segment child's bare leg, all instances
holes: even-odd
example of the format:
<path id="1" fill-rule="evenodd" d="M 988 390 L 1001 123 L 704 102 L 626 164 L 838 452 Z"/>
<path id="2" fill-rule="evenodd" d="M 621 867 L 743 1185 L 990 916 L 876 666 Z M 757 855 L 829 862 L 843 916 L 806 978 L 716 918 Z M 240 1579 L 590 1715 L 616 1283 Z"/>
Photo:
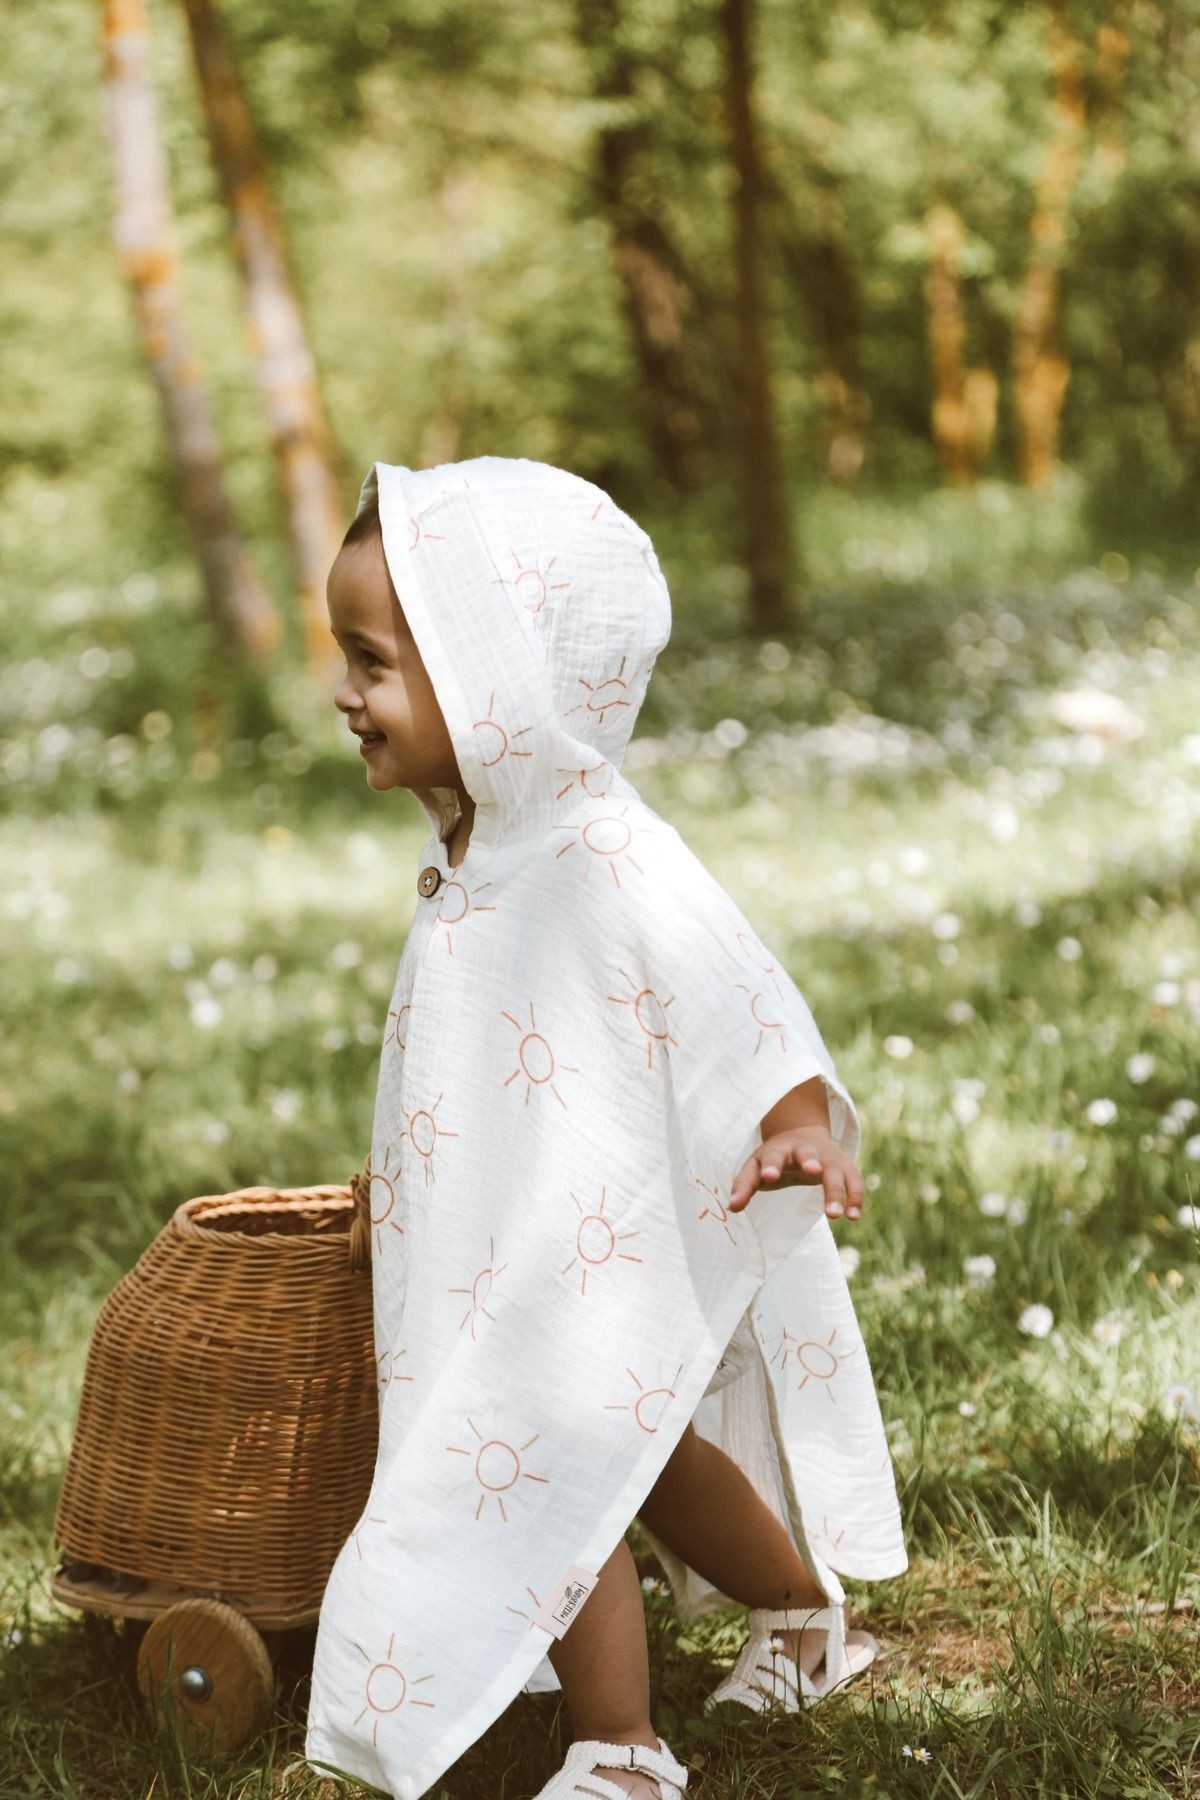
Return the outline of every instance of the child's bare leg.
<path id="1" fill-rule="evenodd" d="M 748 1606 L 761 1608 L 822 1607 L 828 1603 L 780 1520 L 768 1508 L 737 1464 L 689 1424 L 641 1509 L 640 1516 L 655 1535 L 694 1570 L 722 1592 Z M 813 1632 L 801 1658 L 810 1674 L 823 1654 L 823 1636 Z M 801 1633 L 790 1630 L 779 1634 L 794 1656 Z"/>
<path id="2" fill-rule="evenodd" d="M 563 1689 L 574 1739 L 598 1739 L 608 1743 L 640 1744 L 656 1750 L 659 1741 L 650 1721 L 648 1664 L 642 1592 L 630 1548 L 623 1539 L 600 1570 L 598 1582 L 563 1638 L 550 1645 L 549 1656 Z M 641 1773 L 604 1768 L 601 1774 L 641 1800 L 658 1800 L 658 1784 Z"/>

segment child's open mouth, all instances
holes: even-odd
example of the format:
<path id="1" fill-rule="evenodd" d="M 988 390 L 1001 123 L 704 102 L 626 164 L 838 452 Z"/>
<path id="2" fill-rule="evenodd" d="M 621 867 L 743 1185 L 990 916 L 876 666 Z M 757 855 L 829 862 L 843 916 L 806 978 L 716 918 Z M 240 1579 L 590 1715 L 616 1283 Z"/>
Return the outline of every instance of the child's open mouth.
<path id="1" fill-rule="evenodd" d="M 377 733 L 363 734 L 360 743 L 360 753 L 366 755 L 370 750 L 383 744 L 386 740 L 383 734 Z"/>

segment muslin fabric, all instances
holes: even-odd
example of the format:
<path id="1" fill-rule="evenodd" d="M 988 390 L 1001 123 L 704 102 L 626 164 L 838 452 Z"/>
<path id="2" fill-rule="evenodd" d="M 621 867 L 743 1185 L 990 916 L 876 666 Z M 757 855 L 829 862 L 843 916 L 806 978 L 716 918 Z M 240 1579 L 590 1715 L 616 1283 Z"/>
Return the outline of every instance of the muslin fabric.
<path id="1" fill-rule="evenodd" d="M 843 1598 L 839 1577 L 884 1578 L 907 1567 L 890 1459 L 868 1358 L 817 1186 L 760 1190 L 743 1212 L 729 1213 L 730 1188 L 772 1105 L 801 1082 L 823 1078 L 834 1138 L 857 1157 L 861 1122 L 803 995 L 720 884 L 620 771 L 624 752 L 672 616 L 667 588 L 649 536 L 598 487 L 567 471 L 527 459 L 483 457 L 418 471 L 376 461 L 362 483 L 359 510 L 377 493 L 387 568 L 441 707 L 475 814 L 466 856 L 451 869 L 444 843 L 458 812 L 453 788 L 416 790 L 432 829 L 419 860 L 439 873 L 436 891 L 417 900 L 383 1027 L 372 1146 L 373 1279 L 380 1402 L 379 1452 L 370 1497 L 330 1576 L 318 1628 L 306 1746 L 308 1761 L 375 1784 L 402 1800 L 422 1796 L 521 1690 L 557 1685 L 545 1657 L 637 1513 L 688 1423 L 732 1455 L 786 1527 L 831 1599 Z M 684 1619 L 727 1600 L 654 1539 Z"/>

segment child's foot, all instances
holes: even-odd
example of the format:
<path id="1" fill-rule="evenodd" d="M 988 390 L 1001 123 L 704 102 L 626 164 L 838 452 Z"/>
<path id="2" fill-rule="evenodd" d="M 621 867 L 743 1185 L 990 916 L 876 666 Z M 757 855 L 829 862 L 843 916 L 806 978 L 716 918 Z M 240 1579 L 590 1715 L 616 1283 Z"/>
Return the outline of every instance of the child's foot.
<path id="1" fill-rule="evenodd" d="M 749 1634 L 733 1666 L 704 1703 L 706 1712 L 730 1700 L 759 1712 L 778 1707 L 792 1713 L 842 1688 L 873 1661 L 879 1647 L 869 1632 L 844 1630 L 849 1609 L 848 1602 L 839 1607 L 749 1610 Z M 782 1622 L 790 1617 L 807 1616 L 811 1622 L 808 1627 L 788 1627 Z M 840 1613 L 840 1631 L 833 1623 Z"/>

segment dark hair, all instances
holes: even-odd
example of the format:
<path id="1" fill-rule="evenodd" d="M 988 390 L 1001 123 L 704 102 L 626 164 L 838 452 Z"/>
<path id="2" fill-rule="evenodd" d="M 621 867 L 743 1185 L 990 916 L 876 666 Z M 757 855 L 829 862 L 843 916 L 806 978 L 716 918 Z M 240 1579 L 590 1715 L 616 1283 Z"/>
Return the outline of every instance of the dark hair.
<path id="1" fill-rule="evenodd" d="M 377 495 L 372 495 L 366 506 L 351 523 L 342 541 L 342 549 L 359 542 L 372 535 L 378 535 L 382 540 L 382 532 Z"/>

